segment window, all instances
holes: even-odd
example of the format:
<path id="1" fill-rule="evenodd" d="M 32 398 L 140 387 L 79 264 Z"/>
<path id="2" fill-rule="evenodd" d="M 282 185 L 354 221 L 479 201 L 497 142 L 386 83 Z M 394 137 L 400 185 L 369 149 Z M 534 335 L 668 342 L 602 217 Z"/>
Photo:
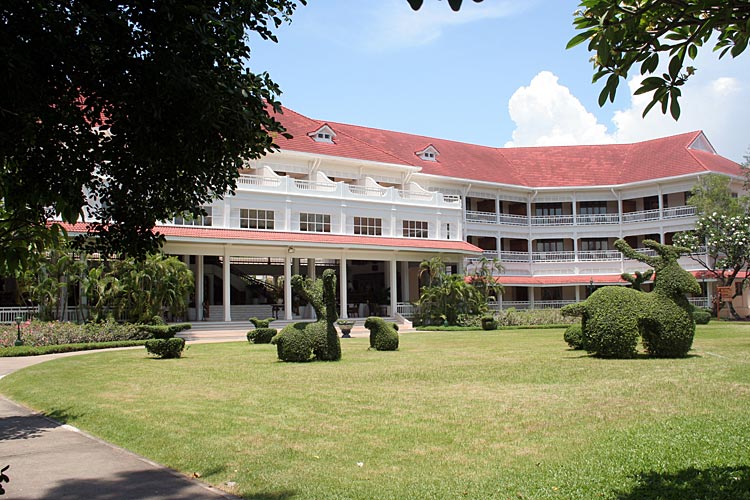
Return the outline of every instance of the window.
<path id="1" fill-rule="evenodd" d="M 606 202 L 582 202 L 580 206 L 580 215 L 596 215 L 607 214 L 607 206 Z"/>
<path id="2" fill-rule="evenodd" d="M 378 218 L 358 217 L 354 217 L 354 235 L 374 235 L 378 236 L 382 235 L 382 219 Z"/>
<path id="3" fill-rule="evenodd" d="M 327 214 L 300 213 L 300 231 L 305 232 L 324 232 L 328 233 L 331 232 L 331 216 Z"/>
<path id="4" fill-rule="evenodd" d="M 240 228 L 274 230 L 274 211 L 270 210 L 244 209 L 240 209 Z"/>
<path id="5" fill-rule="evenodd" d="M 424 149 L 415 153 L 420 159 L 428 161 L 436 162 L 438 157 L 439 153 L 435 147 L 430 145 Z"/>
<path id="6" fill-rule="evenodd" d="M 206 213 L 206 215 L 200 215 L 196 217 L 190 216 L 179 216 L 174 218 L 174 224 L 178 225 L 193 226 L 212 226 L 212 207 L 208 206 L 209 207 L 201 207 Z"/>
<path id="7" fill-rule="evenodd" d="M 424 221 L 415 221 L 403 220 L 403 236 L 411 238 L 429 238 L 429 227 L 428 222 Z"/>
<path id="8" fill-rule="evenodd" d="M 564 251 L 564 244 L 562 239 L 557 240 L 536 240 L 536 252 L 560 252 Z"/>
<path id="9" fill-rule="evenodd" d="M 581 251 L 603 251 L 608 250 L 608 239 L 585 239 L 581 241 Z"/>
<path id="10" fill-rule="evenodd" d="M 551 216 L 562 215 L 562 203 L 543 203 L 535 205 L 535 216 Z"/>
<path id="11" fill-rule="evenodd" d="M 308 133 L 308 136 L 312 138 L 315 142 L 332 143 L 336 135 L 332 128 L 326 124 L 325 124 L 318 129 L 312 132 Z"/>
<path id="12" fill-rule="evenodd" d="M 450 240 L 451 238 L 451 227 L 450 223 L 446 223 L 445 228 L 445 238 L 446 240 Z"/>

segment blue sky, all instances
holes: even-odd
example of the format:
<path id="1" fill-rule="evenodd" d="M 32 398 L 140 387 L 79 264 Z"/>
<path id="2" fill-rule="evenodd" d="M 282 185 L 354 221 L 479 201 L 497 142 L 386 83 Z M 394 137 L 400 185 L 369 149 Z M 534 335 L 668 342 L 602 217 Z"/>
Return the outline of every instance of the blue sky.
<path id="1" fill-rule="evenodd" d="M 298 8 L 291 24 L 278 30 L 279 44 L 253 39 L 249 66 L 254 72 L 268 71 L 282 90 L 282 104 L 312 118 L 374 127 L 491 146 L 519 146 L 629 142 L 702 129 L 720 154 L 739 162 L 750 145 L 747 123 L 750 106 L 750 55 L 718 61 L 716 55 L 706 48 L 694 64 L 699 70 L 683 92 L 683 115 L 678 123 L 653 110 L 644 121 L 640 115 L 648 99 L 632 97 L 628 85 L 621 84 L 616 101 L 601 108 L 596 104 L 601 85 L 591 83 L 592 69 L 585 46 L 565 51 L 566 42 L 573 36 L 572 14 L 578 7 L 578 0 L 485 0 L 479 5 L 467 0 L 459 13 L 452 12 L 446 1 L 428 0 L 419 12 L 412 12 L 406 0 L 310 0 L 307 6 Z"/>

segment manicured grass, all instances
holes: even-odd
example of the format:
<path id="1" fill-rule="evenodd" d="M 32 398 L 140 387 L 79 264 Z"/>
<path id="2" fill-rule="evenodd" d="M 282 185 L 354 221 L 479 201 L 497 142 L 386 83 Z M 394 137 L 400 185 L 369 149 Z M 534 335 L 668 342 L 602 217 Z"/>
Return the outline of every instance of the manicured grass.
<path id="1" fill-rule="evenodd" d="M 700 325 L 691 358 L 677 360 L 597 360 L 567 349 L 561 330 L 409 333 L 402 335 L 399 352 L 367 351 L 368 338 L 342 340 L 343 360 L 335 363 L 284 364 L 276 360 L 274 346 L 243 343 L 191 345 L 180 360 L 150 360 L 144 350 L 108 352 L 61 359 L 29 368 L 0 380 L 1 393 L 187 474 L 200 473 L 203 480 L 247 498 L 268 499 L 520 499 L 750 499 L 750 324 Z"/>

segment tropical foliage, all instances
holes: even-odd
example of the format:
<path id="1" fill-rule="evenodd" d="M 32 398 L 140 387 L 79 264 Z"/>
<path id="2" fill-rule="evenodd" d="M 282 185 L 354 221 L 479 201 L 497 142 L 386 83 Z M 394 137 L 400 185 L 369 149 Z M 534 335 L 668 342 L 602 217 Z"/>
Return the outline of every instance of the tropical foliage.
<path id="1" fill-rule="evenodd" d="M 450 325 L 457 325 L 460 317 L 464 315 L 480 315 L 487 310 L 487 298 L 482 289 L 478 288 L 467 282 L 464 276 L 459 274 L 448 274 L 441 259 L 435 258 L 420 263 L 420 275 L 428 274 L 427 285 L 422 287 L 418 304 L 418 319 L 420 323 L 425 325 L 446 323 Z"/>
<path id="2" fill-rule="evenodd" d="M 50 251 L 45 258 L 39 259 L 35 268 L 25 271 L 18 282 L 27 300 L 40 306 L 40 320 L 61 320 L 76 289 L 80 291 L 80 297 L 76 297 L 77 319 L 99 321 L 112 316 L 132 322 L 149 323 L 166 312 L 176 317 L 184 317 L 187 309 L 187 300 L 193 289 L 193 277 L 191 271 L 179 259 L 159 254 L 149 255 L 144 260 L 128 259 L 110 261 L 94 260 L 85 255 L 78 258 L 69 247 L 63 246 Z"/>
<path id="3" fill-rule="evenodd" d="M 746 199 L 734 197 L 730 189 L 728 177 L 710 176 L 694 188 L 688 203 L 697 207 L 699 211 L 699 217 L 694 230 L 676 234 L 674 243 L 691 249 L 690 257 L 704 268 L 711 277 L 717 280 L 721 286 L 732 286 L 737 282 L 743 283 L 740 289 L 735 291 L 735 296 L 747 285 L 747 273 L 750 269 L 750 215 Z M 729 301 L 729 310 L 734 318 L 741 318 Z"/>
<path id="4" fill-rule="evenodd" d="M 747 1 L 701 0 L 644 1 L 640 0 L 581 0 L 579 10 L 575 13 L 574 26 L 580 32 L 568 42 L 568 48 L 588 41 L 588 51 L 593 52 L 594 82 L 607 78 L 599 97 L 599 105 L 603 106 L 607 100 L 613 102 L 619 84 L 628 78 L 630 70 L 638 68 L 640 75 L 653 75 L 644 78 L 635 94 L 651 93 L 652 99 L 643 112 L 644 117 L 657 103 L 665 115 L 668 110 L 675 121 L 680 115 L 679 100 L 684 84 L 697 70 L 690 61 L 694 60 L 704 45 L 713 44 L 713 49 L 719 53 L 719 58 L 729 55 L 736 58 L 747 49 L 750 32 L 750 5 Z M 661 69 L 663 60 L 669 61 L 665 72 L 655 76 Z"/>

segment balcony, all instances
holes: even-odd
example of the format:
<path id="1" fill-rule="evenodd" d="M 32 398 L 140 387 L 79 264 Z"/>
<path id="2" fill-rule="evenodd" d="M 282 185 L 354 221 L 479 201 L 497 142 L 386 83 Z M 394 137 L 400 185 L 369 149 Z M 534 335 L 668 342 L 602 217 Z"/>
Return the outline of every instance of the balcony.
<path id="1" fill-rule="evenodd" d="M 438 192 L 427 191 L 417 187 L 410 189 L 399 189 L 392 187 L 384 187 L 370 184 L 366 185 L 355 185 L 343 182 L 302 180 L 286 176 L 258 175 L 241 175 L 237 180 L 237 192 L 250 191 L 258 191 L 290 195 L 296 194 L 301 195 L 325 197 L 340 199 L 378 201 L 414 205 L 431 206 L 437 208 L 461 209 L 461 200 L 459 196 L 451 195 L 444 195 Z"/>
<path id="2" fill-rule="evenodd" d="M 562 262 L 618 262 L 630 259 L 624 259 L 623 255 L 617 250 L 578 251 L 534 252 L 504 251 L 499 252 L 495 250 L 485 250 L 482 255 L 488 259 L 497 259 L 503 263 L 539 263 Z M 636 248 L 635 251 L 648 256 L 657 256 L 656 252 L 649 248 Z M 480 260 L 478 258 L 472 257 L 466 259 L 467 265 L 472 265 Z M 698 248 L 694 255 L 704 255 L 706 251 L 706 246 Z M 689 256 L 685 255 L 681 259 L 689 259 Z"/>
<path id="3" fill-rule="evenodd" d="M 648 210 L 623 213 L 621 217 L 620 214 L 583 214 L 575 215 L 533 216 L 502 214 L 492 212 L 466 211 L 466 221 L 470 223 L 524 226 L 568 226 L 575 225 L 582 226 L 623 224 L 692 217 L 698 214 L 695 206 L 677 206 L 663 209 L 661 215 L 659 210 Z"/>

